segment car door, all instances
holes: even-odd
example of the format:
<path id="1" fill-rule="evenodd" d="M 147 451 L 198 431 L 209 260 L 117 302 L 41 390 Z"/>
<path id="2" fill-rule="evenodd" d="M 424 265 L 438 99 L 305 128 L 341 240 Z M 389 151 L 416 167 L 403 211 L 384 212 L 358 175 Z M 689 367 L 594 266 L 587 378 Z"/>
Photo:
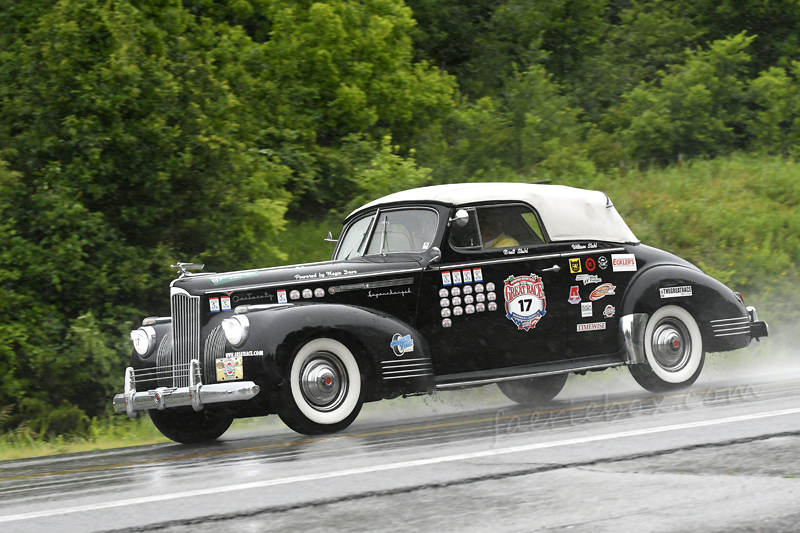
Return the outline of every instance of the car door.
<path id="1" fill-rule="evenodd" d="M 428 268 L 423 274 L 418 315 L 418 327 L 423 330 L 431 346 L 436 375 L 486 371 L 494 369 L 520 366 L 563 359 L 566 335 L 565 260 L 546 243 L 535 212 L 526 204 L 512 203 L 461 208 L 469 215 L 465 225 L 451 224 L 443 242 L 442 264 L 435 268 Z"/>

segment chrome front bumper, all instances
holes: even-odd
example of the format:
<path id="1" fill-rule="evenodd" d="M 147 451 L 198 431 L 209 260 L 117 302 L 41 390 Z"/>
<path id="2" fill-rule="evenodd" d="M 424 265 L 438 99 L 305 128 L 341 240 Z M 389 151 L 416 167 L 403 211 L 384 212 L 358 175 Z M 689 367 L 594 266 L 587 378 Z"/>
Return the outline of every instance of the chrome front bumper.
<path id="1" fill-rule="evenodd" d="M 758 320 L 758 316 L 754 306 L 747 306 L 746 308 L 750 321 L 750 338 L 759 341 L 760 338 L 769 336 L 769 330 L 768 325 L 766 322 Z"/>
<path id="2" fill-rule="evenodd" d="M 125 374 L 125 386 L 124 393 L 115 395 L 113 399 L 114 410 L 119 413 L 126 412 L 130 418 L 136 418 L 140 411 L 151 409 L 162 409 L 184 406 L 191 406 L 196 411 L 201 411 L 206 404 L 248 400 L 256 396 L 261 388 L 252 381 L 243 381 L 203 385 L 200 379 L 200 362 L 194 358 L 190 362 L 189 387 L 160 387 L 152 390 L 137 392 L 133 367 L 127 367 Z"/>

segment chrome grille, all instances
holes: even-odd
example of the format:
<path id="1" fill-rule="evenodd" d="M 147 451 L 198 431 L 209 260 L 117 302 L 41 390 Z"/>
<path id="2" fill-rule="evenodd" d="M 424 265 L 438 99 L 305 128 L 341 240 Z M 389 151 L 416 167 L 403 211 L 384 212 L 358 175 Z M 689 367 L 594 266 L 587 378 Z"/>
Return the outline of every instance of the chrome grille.
<path id="1" fill-rule="evenodd" d="M 188 373 L 179 369 L 186 369 L 191 359 L 200 359 L 200 297 L 175 292 L 171 297 L 171 307 L 173 331 L 173 345 L 174 387 L 184 387 L 189 385 Z"/>
<path id="2" fill-rule="evenodd" d="M 216 360 L 221 359 L 225 357 L 225 352 L 226 340 L 222 326 L 217 326 L 206 339 L 204 352 L 205 362 L 203 369 L 204 374 L 202 382 L 208 384 L 217 382 L 216 375 Z"/>

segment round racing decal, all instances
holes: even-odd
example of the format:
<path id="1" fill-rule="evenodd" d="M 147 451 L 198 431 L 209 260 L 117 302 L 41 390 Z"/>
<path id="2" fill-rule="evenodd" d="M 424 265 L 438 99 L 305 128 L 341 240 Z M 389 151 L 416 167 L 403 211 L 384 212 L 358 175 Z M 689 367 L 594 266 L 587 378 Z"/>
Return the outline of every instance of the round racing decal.
<path id="1" fill-rule="evenodd" d="M 546 301 L 544 291 L 543 280 L 534 273 L 529 276 L 512 276 L 505 280 L 504 294 L 505 300 L 506 317 L 516 324 L 519 330 L 528 330 L 535 327 L 538 322 L 545 314 Z"/>

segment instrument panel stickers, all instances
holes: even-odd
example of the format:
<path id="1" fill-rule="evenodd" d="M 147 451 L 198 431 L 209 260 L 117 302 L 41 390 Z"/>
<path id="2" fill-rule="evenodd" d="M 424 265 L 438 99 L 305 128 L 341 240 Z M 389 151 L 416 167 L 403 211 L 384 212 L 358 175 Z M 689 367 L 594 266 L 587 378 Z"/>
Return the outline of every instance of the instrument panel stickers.
<path id="1" fill-rule="evenodd" d="M 313 294 L 312 290 L 309 288 L 305 288 L 304 290 L 303 288 L 302 294 L 303 298 L 307 299 L 312 298 Z"/>
<path id="2" fill-rule="evenodd" d="M 581 262 L 580 258 L 570 258 L 569 261 L 570 273 L 573 274 L 581 273 L 582 271 L 581 266 Z"/>
<path id="3" fill-rule="evenodd" d="M 636 259 L 634 254 L 611 254 L 612 271 L 617 272 L 621 272 L 630 271 L 635 272 L 637 269 Z"/>
<path id="4" fill-rule="evenodd" d="M 580 305 L 581 313 L 581 317 L 591 317 L 592 315 L 592 302 L 582 302 Z"/>
<path id="5" fill-rule="evenodd" d="M 472 283 L 472 272 L 470 269 L 466 269 L 462 271 L 462 275 L 464 283 Z"/>
<path id="6" fill-rule="evenodd" d="M 483 282 L 482 269 L 480 268 L 476 268 L 474 269 L 473 270 L 473 278 L 476 283 Z"/>
<path id="7" fill-rule="evenodd" d="M 546 302 L 543 280 L 535 274 L 527 276 L 511 276 L 504 281 L 504 290 L 506 317 L 516 324 L 519 330 L 527 331 L 533 328 L 546 313 Z"/>
<path id="8" fill-rule="evenodd" d="M 277 293 L 277 300 L 279 304 L 282 304 L 287 303 L 287 297 L 286 290 L 278 290 Z"/>
<path id="9" fill-rule="evenodd" d="M 393 336 L 390 346 L 395 354 L 395 355 L 400 356 L 406 353 L 414 351 L 414 343 L 413 339 L 410 334 L 403 336 L 396 332 Z"/>
<path id="10" fill-rule="evenodd" d="M 660 298 L 687 297 L 692 297 L 692 286 L 682 286 L 680 287 L 660 288 Z"/>
<path id="11" fill-rule="evenodd" d="M 231 309 L 231 300 L 229 296 L 223 296 L 220 298 L 221 306 L 221 310 L 224 311 L 230 311 Z"/>
<path id="12" fill-rule="evenodd" d="M 442 280 L 443 286 L 447 287 L 452 285 L 452 281 L 451 272 L 449 271 L 444 271 L 440 274 L 442 274 Z"/>
<path id="13" fill-rule="evenodd" d="M 595 288 L 590 295 L 589 298 L 591 301 L 595 301 L 607 296 L 616 294 L 615 293 L 616 286 L 609 283 L 605 283 Z"/>
<path id="14" fill-rule="evenodd" d="M 220 312 L 220 305 L 219 298 L 217 297 L 212 297 L 214 298 L 209 298 L 209 302 L 210 310 L 211 313 L 216 313 Z"/>
<path id="15" fill-rule="evenodd" d="M 292 290 L 289 295 L 290 299 L 292 300 L 296 300 L 300 299 L 300 294 L 299 290 Z"/>
<path id="16" fill-rule="evenodd" d="M 581 298 L 579 292 L 579 286 L 571 286 L 570 291 L 570 293 L 568 301 L 570 304 L 577 304 L 581 302 Z"/>
<path id="17" fill-rule="evenodd" d="M 461 271 L 459 270 L 455 270 L 453 271 L 452 272 L 452 280 L 454 285 L 458 285 L 462 284 L 462 280 Z"/>
<path id="18" fill-rule="evenodd" d="M 325 291 L 321 288 L 316 288 L 314 291 L 314 296 L 318 298 L 324 297 Z"/>
<path id="19" fill-rule="evenodd" d="M 596 323 L 577 324 L 577 332 L 581 332 L 602 330 L 606 330 L 606 322 L 599 322 Z"/>

